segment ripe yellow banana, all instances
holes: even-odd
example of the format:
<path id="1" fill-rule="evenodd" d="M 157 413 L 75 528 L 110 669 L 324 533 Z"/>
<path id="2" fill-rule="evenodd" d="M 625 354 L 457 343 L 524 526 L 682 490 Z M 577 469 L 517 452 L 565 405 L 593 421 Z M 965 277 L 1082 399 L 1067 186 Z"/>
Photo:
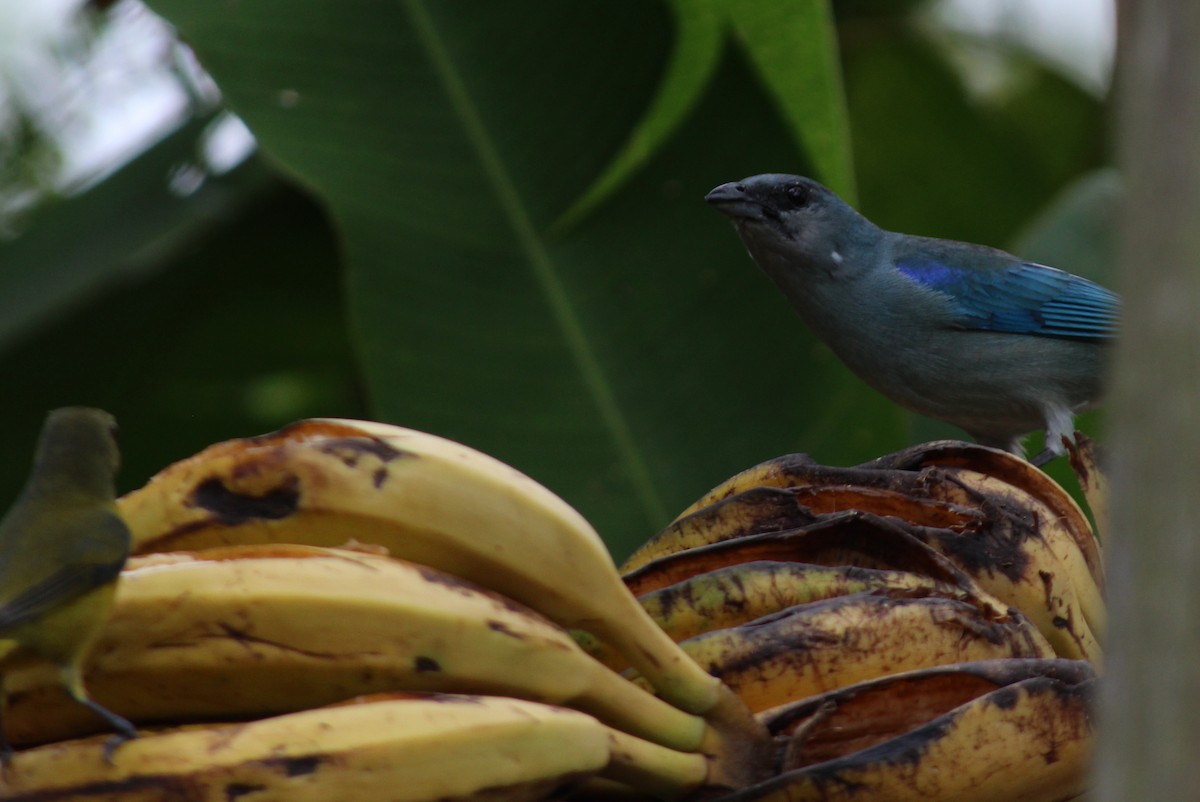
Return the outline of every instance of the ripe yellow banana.
<path id="1" fill-rule="evenodd" d="M 1086 791 L 1093 735 L 1089 705 L 1096 679 L 1073 682 L 1049 676 L 1030 678 L 984 694 L 912 730 L 862 750 L 820 762 L 808 763 L 802 743 L 787 751 L 798 766 L 756 786 L 724 797 L 729 802 L 854 802 L 867 799 L 894 802 L 1012 802 L 1062 802 Z M 824 753 L 815 749 L 811 757 L 819 760 Z"/>
<path id="2" fill-rule="evenodd" d="M 226 802 L 244 799 L 265 802 L 373 802 L 427 802 L 474 799 L 509 802 L 534 802 L 568 789 L 580 779 L 605 771 L 613 758 L 608 730 L 593 718 L 572 710 L 508 698 L 449 695 L 407 698 L 379 698 L 237 724 L 190 727 L 142 735 L 116 751 L 110 764 L 103 757 L 103 739 L 93 738 L 57 743 L 17 753 L 0 782 L 0 796 L 6 799 L 42 799 L 126 802 L 173 799 L 194 802 Z"/>
<path id="3" fill-rule="evenodd" d="M 731 565 L 694 576 L 672 585 L 648 593 L 638 599 L 642 605 L 671 638 L 679 642 L 710 631 L 736 626 L 792 606 L 855 593 L 884 589 L 931 593 L 954 598 L 970 598 L 972 591 L 949 582 L 909 572 L 877 570 L 847 566 L 824 566 L 805 563 L 762 560 Z M 628 664 L 601 643 L 585 643 L 588 652 L 611 668 L 622 671 Z"/>
<path id="4" fill-rule="evenodd" d="M 656 559 L 678 551 L 754 534 L 806 527 L 822 520 L 824 514 L 854 510 L 923 525 L 961 530 L 978 522 L 979 512 L 886 487 L 875 487 L 849 483 L 855 479 L 850 469 L 817 468 L 810 469 L 820 476 L 820 481 L 839 479 L 835 484 L 786 487 L 756 487 L 729 496 L 677 519 L 636 551 L 621 567 L 622 573 L 629 573 Z M 796 472 L 786 476 L 798 478 Z M 807 480 L 818 481 L 817 475 Z"/>
<path id="5" fill-rule="evenodd" d="M 797 606 L 737 627 L 710 632 L 680 643 L 687 653 L 735 690 L 754 712 L 878 676 L 930 666 L 997 658 L 1054 656 L 1052 648 L 1020 613 L 1000 614 L 985 603 L 896 591 L 853 594 Z"/>
<path id="6" fill-rule="evenodd" d="M 676 800 L 687 796 L 700 789 L 707 796 L 733 790 L 711 775 L 710 765 L 703 754 L 681 752 L 637 738 L 621 731 L 608 728 L 610 755 L 610 763 L 595 779 L 620 784 L 636 798 L 644 800 L 647 795 L 660 800 Z"/>
<path id="7" fill-rule="evenodd" d="M 626 590 L 600 538 L 582 516 L 553 493 L 511 467 L 465 446 L 428 434 L 379 423 L 331 419 L 304 421 L 269 435 L 217 444 L 164 470 L 143 487 L 120 500 L 120 508 L 133 533 L 135 553 L 249 543 L 290 542 L 336 547 L 350 539 L 383 546 L 396 556 L 447 571 L 513 598 L 567 627 L 589 631 L 626 657 L 668 702 L 684 710 L 706 716 L 721 732 L 739 731 L 726 745 L 756 743 L 763 735 L 732 693 L 687 657 L 651 619 Z"/>
<path id="8" fill-rule="evenodd" d="M 393 690 L 493 693 L 576 707 L 630 733 L 686 751 L 699 751 L 708 734 L 704 719 L 681 711 L 621 678 L 586 655 L 562 629 L 532 611 L 444 572 L 390 558 L 354 552 L 304 547 L 267 546 L 218 549 L 193 555 L 157 555 L 141 566 L 137 561 L 122 575 L 111 617 L 93 649 L 86 676 L 96 700 L 139 723 L 214 720 L 259 716 L 333 703 L 359 694 Z M 32 666 L 8 675 L 13 700 L 5 720 L 14 743 L 38 743 L 90 731 L 100 723 L 66 699 L 47 670 Z"/>

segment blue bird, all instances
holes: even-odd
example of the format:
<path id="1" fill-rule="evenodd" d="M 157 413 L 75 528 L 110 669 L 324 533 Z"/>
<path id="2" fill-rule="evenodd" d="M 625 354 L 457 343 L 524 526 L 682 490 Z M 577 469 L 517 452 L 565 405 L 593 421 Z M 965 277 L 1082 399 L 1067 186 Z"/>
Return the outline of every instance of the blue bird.
<path id="1" fill-rule="evenodd" d="M 1099 401 L 1109 345 L 1116 336 L 1120 305 L 1118 296 L 1101 286 L 1061 270 L 1024 261 L 1004 251 L 980 245 L 888 232 L 873 224 L 827 188 L 808 178 L 768 173 L 720 185 L 707 194 L 706 201 L 731 219 L 749 254 L 782 291 L 808 326 L 858 377 L 905 408 L 958 426 L 980 443 L 1024 455 L 1020 440 L 1031 431 L 1046 430 L 1046 449 L 1033 460 L 1038 466 L 1065 452 L 1061 437 L 1072 434 L 1074 414 Z"/>

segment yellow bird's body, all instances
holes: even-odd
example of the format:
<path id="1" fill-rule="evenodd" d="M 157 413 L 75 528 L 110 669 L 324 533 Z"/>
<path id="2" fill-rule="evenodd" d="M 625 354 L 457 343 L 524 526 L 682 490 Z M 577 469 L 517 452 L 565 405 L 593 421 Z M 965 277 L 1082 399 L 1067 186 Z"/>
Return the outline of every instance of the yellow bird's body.
<path id="1" fill-rule="evenodd" d="M 120 734 L 110 748 L 137 734 L 131 723 L 89 699 L 83 684 L 81 665 L 111 609 L 118 577 L 130 551 L 130 533 L 115 506 L 115 476 L 119 460 L 113 417 L 100 410 L 77 407 L 54 410 L 48 417 L 40 436 L 31 474 L 23 490 L 0 523 L 0 665 L 22 658 L 42 659 L 57 666 L 63 686 L 72 697 L 104 718 Z M 0 727 L 0 756 L 6 757 L 11 750 Z"/>

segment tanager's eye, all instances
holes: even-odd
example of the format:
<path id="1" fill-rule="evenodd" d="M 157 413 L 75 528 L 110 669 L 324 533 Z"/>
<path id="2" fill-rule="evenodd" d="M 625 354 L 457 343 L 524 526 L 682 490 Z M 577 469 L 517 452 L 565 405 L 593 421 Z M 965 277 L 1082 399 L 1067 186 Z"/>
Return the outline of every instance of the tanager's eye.
<path id="1" fill-rule="evenodd" d="M 809 198 L 809 191 L 807 186 L 800 184 L 792 184 L 785 189 L 785 193 L 789 201 L 796 207 L 800 207 L 805 205 Z"/>

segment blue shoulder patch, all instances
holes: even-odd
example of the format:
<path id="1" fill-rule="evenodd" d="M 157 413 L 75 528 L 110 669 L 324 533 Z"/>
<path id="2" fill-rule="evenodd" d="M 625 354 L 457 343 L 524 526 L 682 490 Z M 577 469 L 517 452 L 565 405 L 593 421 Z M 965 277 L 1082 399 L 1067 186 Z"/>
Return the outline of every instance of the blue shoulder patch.
<path id="1" fill-rule="evenodd" d="M 1032 263 L 1014 263 L 1010 266 L 981 268 L 958 267 L 938 261 L 910 259 L 896 264 L 901 273 L 917 283 L 950 296 L 957 305 L 960 315 L 956 322 L 964 329 L 993 331 L 1090 340 L 1104 340 L 1116 336 L 1121 302 L 1116 294 L 1090 281 L 1054 268 Z"/>

